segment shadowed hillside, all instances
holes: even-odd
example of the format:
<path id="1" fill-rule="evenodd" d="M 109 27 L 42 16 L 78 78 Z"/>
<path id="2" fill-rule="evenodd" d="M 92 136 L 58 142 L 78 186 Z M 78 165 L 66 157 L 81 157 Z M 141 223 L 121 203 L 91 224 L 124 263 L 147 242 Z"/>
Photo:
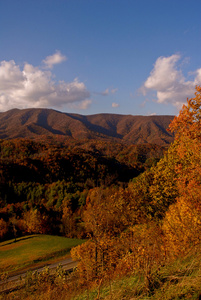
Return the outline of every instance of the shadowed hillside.
<path id="1" fill-rule="evenodd" d="M 169 144 L 173 141 L 173 135 L 166 130 L 174 116 L 137 116 L 129 115 L 107 114 L 99 114 L 86 116 L 82 115 L 64 113 L 50 109 L 22 109 L 24 110 L 14 109 L 9 111 L 0 113 L 0 138 L 3 139 L 22 138 L 41 139 L 49 138 L 78 139 L 97 139 L 112 140 L 118 142 L 124 142 L 130 144 L 138 144 L 151 143 L 165 146 Z"/>

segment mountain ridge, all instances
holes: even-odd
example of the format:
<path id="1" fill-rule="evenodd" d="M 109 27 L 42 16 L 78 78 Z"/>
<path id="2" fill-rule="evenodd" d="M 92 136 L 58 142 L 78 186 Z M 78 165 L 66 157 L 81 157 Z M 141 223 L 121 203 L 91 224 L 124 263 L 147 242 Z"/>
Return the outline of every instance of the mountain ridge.
<path id="1" fill-rule="evenodd" d="M 143 144 L 150 143 L 164 146 L 170 144 L 174 138 L 173 134 L 167 131 L 167 129 L 174 116 L 164 115 L 157 116 L 127 115 L 104 113 L 89 115 L 85 115 L 62 112 L 56 110 L 44 108 L 29 108 L 27 109 L 14 109 L 4 112 L 0 112 L 0 139 L 27 138 L 37 140 L 37 139 L 56 138 L 81 140 L 88 139 L 95 139 L 112 140 L 117 142 L 121 142 L 129 144 Z"/>

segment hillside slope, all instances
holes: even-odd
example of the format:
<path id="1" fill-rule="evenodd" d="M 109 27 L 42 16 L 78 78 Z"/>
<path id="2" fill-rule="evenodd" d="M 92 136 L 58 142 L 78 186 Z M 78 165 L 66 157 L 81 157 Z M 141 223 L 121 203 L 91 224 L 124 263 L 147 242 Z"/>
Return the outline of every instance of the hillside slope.
<path id="1" fill-rule="evenodd" d="M 37 139 L 50 137 L 54 138 L 57 137 L 75 139 L 81 140 L 86 139 L 96 139 L 113 140 L 119 142 L 124 142 L 130 144 L 138 144 L 151 143 L 161 145 L 167 145 L 173 141 L 173 135 L 166 130 L 174 116 L 137 116 L 129 115 L 107 114 L 99 114 L 84 116 L 84 115 L 64 113 L 50 109 L 42 109 L 24 109 L 23 110 L 15 109 L 5 112 L 0 112 L 0 139 L 24 138 Z"/>

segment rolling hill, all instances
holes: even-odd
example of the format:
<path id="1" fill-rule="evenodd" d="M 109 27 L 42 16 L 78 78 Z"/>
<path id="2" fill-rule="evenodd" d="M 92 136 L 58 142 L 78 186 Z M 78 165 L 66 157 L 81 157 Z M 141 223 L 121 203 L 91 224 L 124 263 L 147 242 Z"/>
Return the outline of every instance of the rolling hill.
<path id="1" fill-rule="evenodd" d="M 121 142 L 129 144 L 144 144 L 148 143 L 157 144 L 163 146 L 170 144 L 173 140 L 173 135 L 166 130 L 174 116 L 148 116 L 108 114 L 83 115 L 75 114 L 65 113 L 50 109 L 32 109 L 14 109 L 0 113 L 0 139 L 26 138 L 38 140 L 39 139 L 54 138 L 82 140 L 87 139 L 95 139 L 112 140 L 117 142 Z"/>

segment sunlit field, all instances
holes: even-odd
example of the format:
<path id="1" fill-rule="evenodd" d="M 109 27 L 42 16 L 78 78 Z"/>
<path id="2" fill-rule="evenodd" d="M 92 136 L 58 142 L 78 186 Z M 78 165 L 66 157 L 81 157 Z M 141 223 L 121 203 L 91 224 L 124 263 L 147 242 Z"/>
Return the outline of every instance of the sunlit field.
<path id="1" fill-rule="evenodd" d="M 10 272 L 14 271 L 46 261 L 55 259 L 59 257 L 64 257 L 68 255 L 72 247 L 76 246 L 84 242 L 79 239 L 74 239 L 56 236 L 46 235 L 31 235 L 26 237 L 17 238 L 16 242 L 12 240 L 5 241 L 0 243 L 0 271 L 1 273 L 6 271 Z"/>

